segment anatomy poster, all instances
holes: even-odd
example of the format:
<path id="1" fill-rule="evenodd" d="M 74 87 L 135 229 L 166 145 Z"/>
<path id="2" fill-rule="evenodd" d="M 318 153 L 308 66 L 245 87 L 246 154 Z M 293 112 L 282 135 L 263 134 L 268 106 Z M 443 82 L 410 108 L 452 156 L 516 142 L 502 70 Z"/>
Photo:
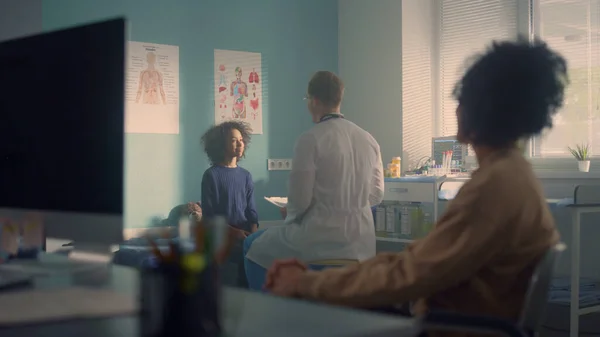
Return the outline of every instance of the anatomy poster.
<path id="1" fill-rule="evenodd" d="M 253 134 L 263 134 L 262 87 L 264 83 L 261 68 L 261 54 L 257 53 L 223 50 L 214 50 L 214 86 L 215 102 L 215 124 L 234 119 L 249 123 L 253 130 Z"/>
<path id="2" fill-rule="evenodd" d="M 154 44 L 130 41 L 128 45 L 126 81 L 126 107 L 125 132 L 130 133 L 179 134 L 179 47 L 175 46 Z"/>

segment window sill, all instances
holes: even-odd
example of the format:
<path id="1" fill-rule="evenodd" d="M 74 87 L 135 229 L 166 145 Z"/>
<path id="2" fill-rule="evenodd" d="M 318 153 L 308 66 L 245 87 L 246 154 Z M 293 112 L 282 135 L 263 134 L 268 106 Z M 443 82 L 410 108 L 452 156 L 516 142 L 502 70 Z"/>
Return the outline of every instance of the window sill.
<path id="1" fill-rule="evenodd" d="M 579 172 L 577 168 L 577 162 L 572 158 L 529 158 L 529 159 L 536 174 L 540 179 L 600 179 L 600 159 L 596 158 L 591 159 L 590 168 L 590 172 Z"/>
<path id="2" fill-rule="evenodd" d="M 548 170 L 546 169 L 534 169 L 536 176 L 540 179 L 600 179 L 600 172 L 580 172 L 575 170 L 571 171 Z"/>

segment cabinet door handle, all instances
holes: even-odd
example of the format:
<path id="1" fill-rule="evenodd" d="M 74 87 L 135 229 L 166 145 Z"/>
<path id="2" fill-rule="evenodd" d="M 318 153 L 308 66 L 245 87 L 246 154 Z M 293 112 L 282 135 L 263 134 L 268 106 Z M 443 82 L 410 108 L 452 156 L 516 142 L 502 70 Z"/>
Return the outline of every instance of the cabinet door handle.
<path id="1" fill-rule="evenodd" d="M 406 188 L 390 188 L 388 189 L 390 192 L 403 193 L 408 193 L 408 189 Z"/>

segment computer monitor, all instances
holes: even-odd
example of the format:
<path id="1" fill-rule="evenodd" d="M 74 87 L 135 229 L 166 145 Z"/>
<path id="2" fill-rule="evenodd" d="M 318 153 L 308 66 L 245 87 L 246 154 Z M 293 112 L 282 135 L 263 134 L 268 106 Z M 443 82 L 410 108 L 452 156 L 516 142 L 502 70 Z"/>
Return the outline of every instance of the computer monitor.
<path id="1" fill-rule="evenodd" d="M 0 216 L 20 220 L 33 213 L 42 217 L 47 237 L 74 240 L 77 247 L 92 246 L 105 247 L 123 240 L 123 227 L 124 191 L 123 187 L 124 141 L 125 19 L 114 19 L 0 43 Z"/>
<path id="2" fill-rule="evenodd" d="M 452 161 L 454 161 L 458 167 L 463 167 L 465 163 L 466 158 L 468 155 L 468 147 L 462 144 L 457 140 L 455 136 L 449 136 L 445 137 L 432 137 L 432 158 L 435 162 L 436 165 L 441 165 L 443 161 L 443 153 L 448 151 L 452 151 Z"/>

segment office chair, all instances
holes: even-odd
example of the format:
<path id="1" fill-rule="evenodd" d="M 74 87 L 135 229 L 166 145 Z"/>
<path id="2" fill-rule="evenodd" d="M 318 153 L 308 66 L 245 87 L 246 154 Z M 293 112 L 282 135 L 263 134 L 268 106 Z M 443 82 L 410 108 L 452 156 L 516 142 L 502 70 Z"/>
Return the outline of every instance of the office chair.
<path id="1" fill-rule="evenodd" d="M 495 332 L 511 337 L 537 337 L 545 315 L 550 285 L 553 277 L 557 260 L 566 248 L 565 243 L 559 243 L 549 249 L 537 265 L 532 275 L 526 295 L 522 312 L 519 319 L 516 323 L 501 318 L 479 315 L 472 315 L 453 312 L 435 310 L 426 315 L 422 320 L 425 329 L 455 331 Z"/>

